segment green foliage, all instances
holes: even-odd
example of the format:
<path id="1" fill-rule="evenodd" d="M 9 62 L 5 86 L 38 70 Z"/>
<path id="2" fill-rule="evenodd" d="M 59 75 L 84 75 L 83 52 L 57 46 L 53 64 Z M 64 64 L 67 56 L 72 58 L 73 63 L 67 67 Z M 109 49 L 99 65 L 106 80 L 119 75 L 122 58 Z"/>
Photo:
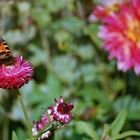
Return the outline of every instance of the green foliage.
<path id="1" fill-rule="evenodd" d="M 115 60 L 109 61 L 105 52 L 101 48 L 102 42 L 98 37 L 99 23 L 89 23 L 88 17 L 92 10 L 94 4 L 98 2 L 98 0 L 93 0 L 89 1 L 83 0 L 29 0 L 31 1 L 25 0 L 24 1 L 4 2 L 0 5 L 0 10 L 2 14 L 0 16 L 0 35 L 6 40 L 10 47 L 10 49 L 14 55 L 21 55 L 32 63 L 35 73 L 32 81 L 31 81 L 20 89 L 31 121 L 39 119 L 44 110 L 53 103 L 53 99 L 62 95 L 66 100 L 74 103 L 74 117 L 72 122 L 66 127 L 60 130 L 56 131 L 55 138 L 57 140 L 99 140 L 108 137 L 112 140 L 122 139 L 126 140 L 126 136 L 133 140 L 139 139 L 139 132 L 137 132 L 140 128 L 139 124 L 140 118 L 140 95 L 139 97 L 140 89 L 139 85 L 140 81 L 133 72 L 123 73 L 119 72 L 116 68 L 116 64 Z M 0 117 L 0 139 L 2 139 L 6 126 L 8 131 L 9 140 L 18 140 L 24 140 L 27 138 L 26 125 L 19 105 L 16 96 L 8 90 L 0 90 Z M 9 121 L 9 125 L 5 126 L 5 116 Z"/>
<path id="2" fill-rule="evenodd" d="M 12 136 L 12 140 L 18 140 L 18 138 L 15 132 L 13 130 Z"/>
<path id="3" fill-rule="evenodd" d="M 91 139 L 95 140 L 99 140 L 98 135 L 97 137 L 96 131 L 90 126 L 91 125 L 85 122 L 79 121 L 77 122 L 76 123 L 76 128 L 77 132 L 81 134 L 84 133 L 88 135 L 90 138 L 91 136 Z"/>
<path id="4" fill-rule="evenodd" d="M 118 115 L 114 121 L 113 122 L 111 126 L 111 135 L 114 136 L 118 135 L 124 125 L 124 123 L 126 119 L 127 114 L 126 110 L 122 110 Z"/>

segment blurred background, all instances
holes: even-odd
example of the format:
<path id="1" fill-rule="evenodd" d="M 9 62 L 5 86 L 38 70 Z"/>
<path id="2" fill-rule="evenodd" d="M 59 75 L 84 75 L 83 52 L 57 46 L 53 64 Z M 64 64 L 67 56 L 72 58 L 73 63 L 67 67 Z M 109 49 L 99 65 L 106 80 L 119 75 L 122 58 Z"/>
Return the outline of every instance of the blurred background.
<path id="1" fill-rule="evenodd" d="M 128 116 L 122 131 L 131 130 L 140 130 L 140 81 L 139 77 L 135 75 L 133 71 L 126 73 L 119 72 L 116 67 L 116 60 L 109 61 L 108 58 L 107 53 L 103 51 L 101 47 L 102 41 L 97 36 L 99 24 L 97 23 L 90 23 L 88 18 L 92 11 L 93 6 L 99 1 L 95 0 L 17 0 L 0 0 L 0 35 L 8 43 L 13 55 L 21 55 L 32 63 L 35 73 L 32 81 L 31 81 L 20 89 L 31 121 L 39 119 L 43 111 L 49 106 L 54 103 L 54 98 L 58 99 L 61 94 L 65 100 L 74 104 L 74 119 L 68 126 L 60 130 L 56 131 L 56 140 L 93 140 L 93 131 L 94 129 L 99 136 L 103 136 L 104 126 L 108 125 L 114 120 L 121 109 L 124 108 L 128 111 Z M 4 90 L 0 89 L 0 140 L 11 140 L 12 131 L 15 130 L 20 140 L 24 140 L 27 137 L 26 126 L 21 107 L 13 91 Z M 137 140 L 140 138 L 130 137 L 124 140 Z"/>

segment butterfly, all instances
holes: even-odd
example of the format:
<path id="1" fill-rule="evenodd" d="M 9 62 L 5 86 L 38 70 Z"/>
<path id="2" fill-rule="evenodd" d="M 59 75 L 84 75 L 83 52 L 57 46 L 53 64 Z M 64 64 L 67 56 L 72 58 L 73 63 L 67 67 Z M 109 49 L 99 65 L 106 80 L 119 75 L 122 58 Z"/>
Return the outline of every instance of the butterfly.
<path id="1" fill-rule="evenodd" d="M 0 64 L 11 65 L 13 62 L 14 58 L 10 50 L 8 45 L 4 39 L 0 38 Z"/>

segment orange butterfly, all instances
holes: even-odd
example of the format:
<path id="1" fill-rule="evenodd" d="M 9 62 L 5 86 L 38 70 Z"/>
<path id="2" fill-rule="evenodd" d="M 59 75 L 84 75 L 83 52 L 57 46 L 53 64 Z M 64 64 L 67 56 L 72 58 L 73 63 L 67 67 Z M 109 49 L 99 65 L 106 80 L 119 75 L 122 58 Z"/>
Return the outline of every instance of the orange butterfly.
<path id="1" fill-rule="evenodd" d="M 4 64 L 9 65 L 13 63 L 13 56 L 8 46 L 8 45 L 5 40 L 4 40 L 0 38 L 0 64 Z"/>

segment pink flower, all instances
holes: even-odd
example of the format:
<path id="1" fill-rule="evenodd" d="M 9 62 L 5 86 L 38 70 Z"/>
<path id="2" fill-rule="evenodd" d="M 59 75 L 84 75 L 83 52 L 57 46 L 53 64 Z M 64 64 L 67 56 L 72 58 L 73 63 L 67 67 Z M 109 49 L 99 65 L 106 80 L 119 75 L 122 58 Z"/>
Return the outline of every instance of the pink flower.
<path id="1" fill-rule="evenodd" d="M 43 130 L 45 127 L 46 126 L 49 124 L 49 120 L 46 115 L 46 113 L 43 113 L 42 116 L 41 121 L 35 121 L 33 122 L 34 126 L 32 129 L 32 133 L 34 137 L 35 136 L 37 135 L 39 131 Z M 49 137 L 51 134 L 51 132 L 49 131 L 47 131 L 41 135 L 38 139 L 38 140 L 42 140 Z"/>
<path id="2" fill-rule="evenodd" d="M 55 106 L 50 106 L 49 109 L 50 114 L 53 118 L 55 120 L 59 121 L 64 124 L 66 124 L 70 122 L 72 118 L 72 116 L 73 116 L 71 112 L 70 112 L 73 108 L 74 107 L 72 103 L 67 103 L 63 100 L 62 96 L 61 96 L 59 101 L 58 102 L 55 98 Z"/>
<path id="3" fill-rule="evenodd" d="M 140 5 L 140 1 L 138 0 L 131 0 L 130 6 L 124 3 L 123 2 L 120 6 L 120 11 L 117 13 L 113 13 L 104 18 L 103 19 L 103 25 L 100 27 L 99 36 L 100 37 L 103 39 L 104 43 L 103 42 L 103 47 L 109 54 L 109 58 L 111 59 L 116 58 L 117 60 L 118 69 L 121 70 L 125 72 L 130 69 L 133 68 L 136 74 L 140 74 L 140 11 L 139 9 Z"/>
<path id="4" fill-rule="evenodd" d="M 13 89 L 19 88 L 23 86 L 24 84 L 28 83 L 28 81 L 32 79 L 33 73 L 33 69 L 31 65 L 28 61 L 24 60 L 22 56 L 17 56 L 19 57 L 14 57 L 14 61 L 12 65 L 8 65 L 2 64 L 0 66 L 0 88 Z"/>
<path id="5" fill-rule="evenodd" d="M 72 118 L 72 113 L 70 112 L 73 108 L 73 104 L 71 103 L 66 103 L 61 96 L 59 101 L 58 102 L 55 98 L 55 106 L 50 106 L 47 110 L 47 114 L 49 115 L 49 120 L 48 117 L 46 114 L 46 113 L 43 113 L 40 121 L 35 121 L 33 122 L 34 126 L 32 129 L 32 135 L 35 136 L 40 132 L 42 133 L 43 130 L 43 134 L 41 134 L 37 140 L 41 140 L 49 138 L 49 137 L 53 131 L 62 127 L 62 123 L 64 125 L 70 122 Z M 48 125 L 49 125 L 50 128 L 50 123 L 52 125 L 51 128 L 48 129 L 50 130 L 46 130 L 45 134 L 43 129 L 48 127 Z M 61 125 L 59 123 L 60 121 Z"/>
<path id="6" fill-rule="evenodd" d="M 89 15 L 89 20 L 92 22 L 97 22 L 95 21 L 101 20 L 105 17 L 112 14 L 112 13 L 117 12 L 120 10 L 120 5 L 122 2 L 129 3 L 130 0 L 101 0 L 101 2 L 99 2 L 99 4 L 95 6 L 90 16 Z"/>

